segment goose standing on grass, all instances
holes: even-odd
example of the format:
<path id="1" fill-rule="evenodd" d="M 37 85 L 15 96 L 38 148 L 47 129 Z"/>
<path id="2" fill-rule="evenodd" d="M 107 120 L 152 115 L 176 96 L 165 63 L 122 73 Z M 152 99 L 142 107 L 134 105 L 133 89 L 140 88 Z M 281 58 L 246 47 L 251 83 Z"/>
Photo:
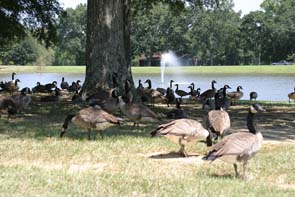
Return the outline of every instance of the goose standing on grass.
<path id="1" fill-rule="evenodd" d="M 146 94 L 145 93 L 144 89 L 145 89 L 142 84 L 140 79 L 138 82 L 138 87 L 136 88 L 136 92 L 140 99 L 142 103 L 147 102 L 148 100 L 148 98 Z"/>
<path id="2" fill-rule="evenodd" d="M 227 97 L 227 89 L 231 89 L 231 87 L 230 86 L 226 84 L 225 86 L 218 91 L 217 92 L 214 97 L 215 101 L 215 109 L 221 109 L 221 108 L 225 110 L 226 112 L 230 106 L 230 98 Z"/>
<path id="3" fill-rule="evenodd" d="M 217 135 L 215 139 L 217 140 L 217 139 L 219 135 L 222 139 L 223 137 L 225 132 L 229 130 L 231 125 L 230 118 L 227 112 L 225 111 L 221 108 L 220 110 L 212 110 L 208 112 L 207 121 L 207 128 L 210 129 L 211 132 L 216 134 Z"/>
<path id="4" fill-rule="evenodd" d="M 249 109 L 247 119 L 247 125 L 249 132 L 239 132 L 229 135 L 224 138 L 218 143 L 212 146 L 208 154 L 202 158 L 205 160 L 213 161 L 217 159 L 220 159 L 226 162 L 234 165 L 235 175 L 238 176 L 237 163 L 242 161 L 243 165 L 243 178 L 247 177 L 246 176 L 246 167 L 249 159 L 251 159 L 261 148 L 263 140 L 263 137 L 260 131 L 257 131 L 254 125 L 253 120 L 256 114 L 259 112 L 265 111 L 261 106 L 257 104 L 252 104 Z"/>
<path id="5" fill-rule="evenodd" d="M 133 100 L 132 88 L 131 81 L 128 79 L 126 79 L 125 82 L 124 90 L 125 92 L 123 96 L 122 95 L 123 100 L 127 103 L 132 103 L 134 99 Z"/>
<path id="6" fill-rule="evenodd" d="M 216 90 L 215 85 L 213 84 L 218 83 L 214 80 L 212 80 L 211 85 L 211 89 L 209 89 L 202 93 L 200 96 L 202 100 L 207 100 L 207 99 L 211 100 L 211 98 L 215 96 Z"/>
<path id="7" fill-rule="evenodd" d="M 231 92 L 227 94 L 233 101 L 233 104 L 237 103 L 236 102 L 236 100 L 240 100 L 243 96 L 243 92 L 240 90 L 243 90 L 242 86 L 238 86 L 236 91 Z"/>
<path id="8" fill-rule="evenodd" d="M 67 83 L 64 78 L 65 77 L 62 77 L 62 81 L 60 85 L 60 86 L 62 90 L 67 90 L 69 87 L 68 81 Z"/>
<path id="9" fill-rule="evenodd" d="M 0 118 L 2 113 L 8 113 L 8 115 L 7 120 L 8 122 L 11 116 L 16 114 L 17 112 L 17 107 L 15 101 L 10 97 L 5 96 L 1 95 L 0 96 Z"/>
<path id="10" fill-rule="evenodd" d="M 183 96 L 188 96 L 189 94 L 189 93 L 183 90 L 181 90 L 179 89 L 179 85 L 177 84 L 175 84 L 176 88 L 175 93 L 179 96 L 181 97 L 181 100 Z"/>
<path id="11" fill-rule="evenodd" d="M 255 103 L 258 96 L 258 93 L 253 91 L 254 92 L 250 92 L 250 100 L 252 104 Z M 294 94 L 295 96 L 295 93 Z M 295 98 L 295 97 L 294 96 L 294 98 Z M 254 100 L 255 100 L 255 101 L 254 102 Z"/>
<path id="12" fill-rule="evenodd" d="M 93 129 L 97 130 L 100 134 L 103 139 L 103 135 L 102 132 L 106 129 L 112 126 L 117 124 L 118 126 L 122 121 L 122 119 L 114 116 L 101 109 L 101 107 L 97 105 L 94 106 L 85 108 L 79 111 L 78 114 L 74 115 L 68 115 L 65 120 L 63 125 L 63 129 L 61 133 L 60 132 L 60 136 L 61 138 L 65 134 L 68 127 L 68 125 L 70 121 L 76 125 L 88 130 L 88 139 L 91 140 L 91 132 Z"/>
<path id="13" fill-rule="evenodd" d="M 152 137 L 157 136 L 164 136 L 170 140 L 180 145 L 180 149 L 179 152 L 182 156 L 187 157 L 188 155 L 186 151 L 185 150 L 185 145 L 192 144 L 198 141 L 205 140 L 206 140 L 207 144 L 207 146 L 211 146 L 212 144 L 211 136 L 208 130 L 204 129 L 200 122 L 190 119 L 179 119 L 159 126 L 154 130 L 150 133 Z"/>
<path id="14" fill-rule="evenodd" d="M 4 89 L 8 92 L 11 94 L 9 95 L 13 95 L 13 93 L 18 91 L 19 89 L 18 82 L 20 82 L 20 81 L 19 79 L 15 79 L 17 80 L 10 81 L 6 84 Z"/>
<path id="15" fill-rule="evenodd" d="M 291 101 L 289 100 L 294 100 L 295 103 L 295 86 L 294 88 L 294 92 L 292 92 L 288 94 L 289 102 Z"/>
<path id="16" fill-rule="evenodd" d="M 22 89 L 20 94 L 11 96 L 12 99 L 14 100 L 18 111 L 20 112 L 26 109 L 28 109 L 29 105 L 30 104 L 32 100 L 30 96 L 26 95 L 29 94 L 31 94 L 30 88 L 26 87 Z"/>
<path id="17" fill-rule="evenodd" d="M 158 119 L 155 113 L 147 107 L 142 104 L 130 103 L 125 103 L 120 95 L 117 100 L 117 103 L 122 113 L 127 116 L 127 118 L 133 121 L 134 123 L 134 127 L 139 127 L 139 123 L 142 118 L 152 118 L 150 119 L 156 120 Z"/>
<path id="18" fill-rule="evenodd" d="M 175 98 L 174 91 L 172 87 L 172 85 L 174 81 L 172 80 L 170 80 L 170 85 L 167 89 L 165 97 L 167 98 L 167 104 L 169 108 L 169 104 L 171 104 L 175 102 Z"/>
<path id="19" fill-rule="evenodd" d="M 176 101 L 176 109 L 174 109 L 168 112 L 167 114 L 167 118 L 174 119 L 176 119 L 187 118 L 187 114 L 185 110 L 180 106 L 182 102 L 182 99 L 181 98 L 177 98 Z"/>

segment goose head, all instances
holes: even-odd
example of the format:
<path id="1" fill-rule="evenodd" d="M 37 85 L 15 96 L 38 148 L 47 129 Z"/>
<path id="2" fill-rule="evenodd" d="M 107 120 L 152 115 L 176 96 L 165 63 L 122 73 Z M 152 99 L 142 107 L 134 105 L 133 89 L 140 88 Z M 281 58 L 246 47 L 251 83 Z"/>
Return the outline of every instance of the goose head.
<path id="1" fill-rule="evenodd" d="M 242 86 L 238 86 L 237 89 L 237 91 L 243 90 Z"/>
<path id="2" fill-rule="evenodd" d="M 231 89 L 231 87 L 230 86 L 226 84 L 226 86 L 225 84 L 223 88 L 226 89 Z"/>

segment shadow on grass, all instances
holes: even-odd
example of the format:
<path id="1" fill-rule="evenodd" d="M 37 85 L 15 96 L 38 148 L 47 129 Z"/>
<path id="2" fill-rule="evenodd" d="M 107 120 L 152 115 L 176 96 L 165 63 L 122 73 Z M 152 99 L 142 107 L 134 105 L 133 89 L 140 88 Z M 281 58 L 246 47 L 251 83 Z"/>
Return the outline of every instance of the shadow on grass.
<path id="1" fill-rule="evenodd" d="M 180 158 L 184 159 L 189 158 L 201 156 L 197 154 L 190 154 L 186 157 L 185 157 L 181 154 L 178 152 L 176 152 L 172 151 L 174 152 L 164 153 L 152 155 L 148 158 L 155 159 L 175 159 Z"/>
<path id="2" fill-rule="evenodd" d="M 22 114 L 18 114 L 16 118 L 11 120 L 7 124 L 5 115 L 0 118 L 0 138 L 27 138 L 42 139 L 50 137 L 59 137 L 65 117 L 69 114 L 74 114 L 79 111 L 82 107 L 67 101 L 63 101 L 56 103 L 42 103 L 35 99 L 32 104 L 31 109 Z M 273 106 L 261 104 L 266 108 L 267 112 L 257 115 L 255 122 L 257 125 L 257 129 L 259 129 L 267 140 L 273 140 L 282 141 L 290 139 L 295 140 L 295 121 L 294 117 L 295 111 L 295 107 L 288 105 L 277 105 Z M 151 107 L 152 110 L 161 115 L 161 119 L 159 122 L 151 123 L 142 122 L 139 129 L 134 129 L 132 121 L 128 121 L 124 116 L 125 121 L 122 126 L 115 126 L 104 131 L 104 137 L 108 137 L 112 138 L 116 137 L 120 138 L 126 136 L 148 138 L 150 137 L 149 132 L 156 128 L 159 124 L 166 123 L 173 120 L 165 118 L 165 114 L 175 108 L 172 106 L 168 107 L 165 105 L 156 105 L 155 107 Z M 232 122 L 231 126 L 230 133 L 242 131 L 247 131 L 246 122 L 246 118 L 249 104 L 248 102 L 244 105 L 238 104 L 230 108 L 229 113 Z M 190 117 L 203 123 L 203 119 L 206 115 L 207 111 L 201 109 L 201 104 L 190 101 L 185 101 L 183 105 L 184 110 L 186 110 Z M 79 139 L 79 140 L 87 138 L 87 131 L 78 127 L 73 126 L 69 126 L 67 133 L 65 135 L 66 138 Z M 120 114 L 115 115 L 120 116 Z"/>

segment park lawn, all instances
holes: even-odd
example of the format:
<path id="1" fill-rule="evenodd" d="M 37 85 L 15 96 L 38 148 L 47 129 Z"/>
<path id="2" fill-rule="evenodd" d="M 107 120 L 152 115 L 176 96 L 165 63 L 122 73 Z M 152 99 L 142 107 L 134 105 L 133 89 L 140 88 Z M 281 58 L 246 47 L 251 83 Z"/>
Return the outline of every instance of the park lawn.
<path id="1" fill-rule="evenodd" d="M 178 72 L 192 74 L 286 74 L 291 75 L 295 74 L 295 65 L 281 66 L 259 66 L 252 66 L 185 66 L 181 68 Z M 85 73 L 85 66 L 45 66 L 41 67 L 37 66 L 0 66 L 0 73 L 8 73 L 15 72 L 20 73 L 24 72 L 29 73 L 35 72 L 39 72 L 68 73 Z M 147 73 L 148 74 L 157 74 L 161 72 L 159 67 L 132 67 L 132 72 L 135 74 Z M 165 70 L 165 73 L 170 73 L 175 72 L 175 68 L 171 67 L 167 67 Z"/>
<path id="2" fill-rule="evenodd" d="M 140 129 L 133 130 L 131 122 L 126 121 L 124 125 L 111 128 L 104 132 L 104 140 L 97 136 L 96 140 L 88 141 L 86 132 L 79 128 L 70 125 L 68 131 L 62 139 L 58 137 L 61 130 L 61 126 L 66 115 L 78 111 L 80 107 L 65 101 L 57 104 L 42 104 L 38 102 L 34 102 L 30 110 L 7 123 L 4 115 L 0 120 L 0 196 L 119 196 L 221 196 L 295 196 L 295 145 L 288 143 L 266 143 L 258 154 L 248 163 L 248 180 L 233 177 L 234 171 L 233 166 L 219 161 L 209 164 L 201 159 L 208 149 L 202 142 L 188 147 L 188 153 L 194 156 L 187 158 L 176 157 L 168 153 L 172 151 L 177 151 L 179 147 L 171 142 L 164 138 L 151 138 L 148 133 L 160 123 L 142 123 Z M 200 110 L 201 105 L 186 105 L 190 115 L 196 111 L 201 114 L 193 114 L 196 119 L 201 120 L 204 112 Z M 156 112 L 165 114 L 167 107 L 157 106 L 153 108 Z M 241 116 L 241 120 L 244 124 L 245 114 L 235 110 L 235 117 Z M 165 118 L 160 122 L 168 122 Z"/>

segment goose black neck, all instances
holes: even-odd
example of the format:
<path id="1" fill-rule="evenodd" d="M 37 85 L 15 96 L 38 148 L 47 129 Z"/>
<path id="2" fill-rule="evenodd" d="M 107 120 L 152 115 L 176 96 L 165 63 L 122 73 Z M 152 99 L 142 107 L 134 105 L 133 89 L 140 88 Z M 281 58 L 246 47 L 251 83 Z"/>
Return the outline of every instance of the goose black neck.
<path id="1" fill-rule="evenodd" d="M 171 79 L 170 84 L 170 89 L 172 89 L 172 85 L 173 81 Z"/>
<path id="2" fill-rule="evenodd" d="M 148 89 L 151 89 L 152 87 L 150 79 L 148 82 Z"/>
<path id="3" fill-rule="evenodd" d="M 214 84 L 214 82 L 211 83 L 212 89 L 215 89 Z"/>
<path id="4" fill-rule="evenodd" d="M 224 86 L 223 91 L 223 96 L 225 99 L 226 95 L 226 88 Z"/>
<path id="5" fill-rule="evenodd" d="M 253 120 L 255 116 L 255 114 L 251 113 L 251 112 L 250 110 L 247 116 L 247 125 L 249 132 L 254 133 L 252 134 L 256 134 L 257 132 L 257 131 L 254 124 Z"/>
<path id="6" fill-rule="evenodd" d="M 62 127 L 65 129 L 69 128 L 68 127 L 69 122 L 70 122 L 75 115 L 68 115 L 66 118 Z"/>
<path id="7" fill-rule="evenodd" d="M 193 91 L 195 88 L 195 84 L 194 83 L 191 84 L 192 86 Z"/>

